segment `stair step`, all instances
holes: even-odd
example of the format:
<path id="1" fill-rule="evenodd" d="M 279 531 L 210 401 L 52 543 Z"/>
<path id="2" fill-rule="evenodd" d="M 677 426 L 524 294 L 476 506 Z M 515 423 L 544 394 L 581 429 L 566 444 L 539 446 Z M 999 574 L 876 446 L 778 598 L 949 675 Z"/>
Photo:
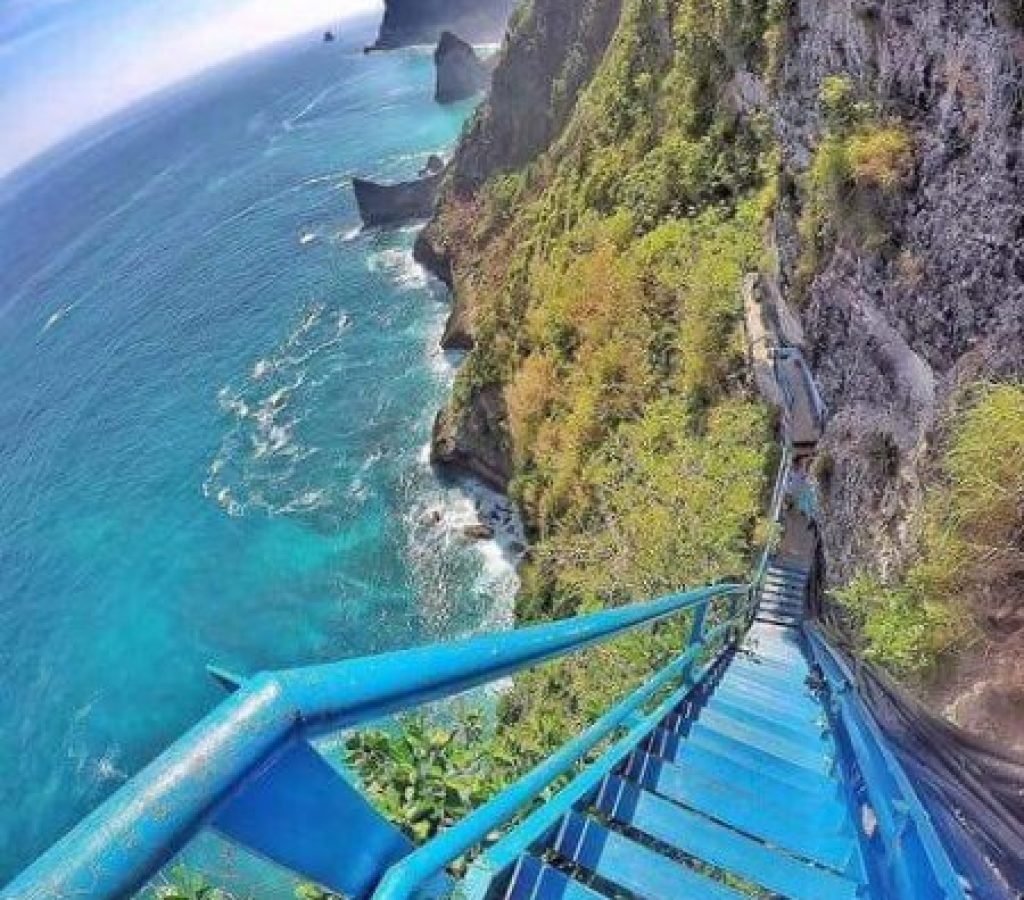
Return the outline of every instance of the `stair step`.
<path id="1" fill-rule="evenodd" d="M 837 874 L 802 862 L 677 805 L 616 776 L 609 776 L 596 801 L 597 808 L 615 820 L 673 848 L 794 900 L 856 900 L 859 888 L 857 884 Z"/>
<path id="2" fill-rule="evenodd" d="M 773 578 L 804 583 L 808 581 L 808 573 L 795 571 L 784 567 L 774 566 L 769 566 L 766 571 L 766 578 Z"/>
<path id="3" fill-rule="evenodd" d="M 604 896 L 586 887 L 563 873 L 532 856 L 527 855 L 519 858 L 508 890 L 504 895 L 504 900 L 605 900 Z"/>
<path id="4" fill-rule="evenodd" d="M 693 772 L 701 777 L 755 796 L 759 800 L 787 811 L 817 811 L 815 820 L 821 827 L 839 829 L 848 816 L 848 810 L 839 793 L 837 783 L 808 777 L 808 772 L 802 771 L 801 775 L 784 780 L 771 773 L 731 759 L 667 731 L 660 731 L 653 736 L 647 749 L 648 753 L 686 772 Z"/>
<path id="5" fill-rule="evenodd" d="M 777 736 L 801 745 L 822 747 L 826 753 L 834 753 L 834 749 L 826 737 L 827 733 L 822 722 L 806 723 L 793 721 L 782 716 L 776 716 L 755 705 L 738 703 L 716 692 L 705 708 L 741 721 L 747 722 L 764 729 Z"/>
<path id="6" fill-rule="evenodd" d="M 767 715 L 780 718 L 787 723 L 810 726 L 823 730 L 827 720 L 823 710 L 811 703 L 758 689 L 745 686 L 737 682 L 728 682 L 723 680 L 716 689 L 715 695 L 744 708 L 753 708 Z"/>
<path id="7" fill-rule="evenodd" d="M 807 588 L 805 583 L 793 580 L 781 578 L 769 575 L 765 579 L 761 585 L 761 593 L 771 593 L 780 594 L 802 598 L 806 593 Z"/>
<path id="8" fill-rule="evenodd" d="M 698 722 L 692 724 L 684 743 L 709 751 L 795 787 L 811 788 L 815 786 L 823 790 L 830 788 L 836 789 L 838 782 L 832 777 L 832 773 L 809 769 L 757 747 L 710 728 Z"/>
<path id="9" fill-rule="evenodd" d="M 806 660 L 801 654 L 793 653 L 783 646 L 761 641 L 754 645 L 742 646 L 733 658 L 737 662 L 751 663 L 761 668 L 774 668 L 783 673 L 787 673 L 795 667 L 799 667 L 802 671 L 810 671 L 810 667 Z M 785 633 L 793 633 L 788 629 L 784 629 Z"/>
<path id="10" fill-rule="evenodd" d="M 730 665 L 728 671 L 746 677 L 751 680 L 765 685 L 781 693 L 785 693 L 789 691 L 801 692 L 808 689 L 807 680 L 811 670 L 805 665 L 791 664 L 786 668 L 774 667 L 762 662 L 737 657 Z"/>
<path id="11" fill-rule="evenodd" d="M 687 770 L 654 757 L 637 753 L 632 759 L 625 773 L 627 779 L 646 789 L 752 837 L 840 873 L 845 871 L 856 848 L 854 836 L 848 822 L 842 820 L 837 826 L 830 811 L 821 825 L 805 812 L 789 812 L 762 801 L 754 794 L 701 777 L 695 770 Z"/>
<path id="12" fill-rule="evenodd" d="M 790 675 L 795 668 L 805 672 L 810 672 L 810 667 L 802 656 L 794 654 L 785 654 L 781 652 L 777 655 L 764 648 L 760 648 L 756 650 L 743 650 L 734 656 L 734 662 L 755 664 L 759 669 L 764 669 L 782 675 Z"/>
<path id="13" fill-rule="evenodd" d="M 821 774 L 829 774 L 832 766 L 832 760 L 819 746 L 807 747 L 779 737 L 764 729 L 751 724 L 706 708 L 692 727 L 705 727 L 744 743 L 754 746 L 780 758 Z"/>
<path id="14" fill-rule="evenodd" d="M 770 595 L 763 595 L 758 605 L 758 609 L 767 609 L 784 612 L 790 612 L 801 614 L 805 612 L 805 607 L 802 601 Z"/>
<path id="15" fill-rule="evenodd" d="M 552 849 L 566 860 L 618 887 L 648 900 L 738 900 L 742 895 L 648 848 L 605 827 L 594 820 L 576 813 L 571 813 L 565 817 Z"/>
<path id="16" fill-rule="evenodd" d="M 758 612 L 755 617 L 756 621 L 797 629 L 800 625 L 800 619 L 795 617 L 788 618 L 769 613 Z"/>
<path id="17" fill-rule="evenodd" d="M 734 656 L 730 666 L 751 666 L 762 670 L 767 677 L 786 677 L 797 676 L 802 679 L 808 675 L 812 667 L 802 655 L 789 653 L 783 648 L 773 648 L 765 646 L 760 646 L 748 652 L 738 653 Z"/>
<path id="18" fill-rule="evenodd" d="M 774 706 L 800 713 L 809 718 L 818 719 L 823 715 L 822 706 L 807 687 L 797 690 L 781 691 L 762 681 L 735 671 L 724 675 L 717 689 L 724 689 L 734 694 L 741 694 L 765 703 L 770 706 Z"/>
<path id="19" fill-rule="evenodd" d="M 782 629 L 775 628 L 769 625 L 755 625 L 748 631 L 745 643 L 752 645 L 761 645 L 791 654 L 795 653 L 803 656 L 802 648 L 803 644 L 802 638 Z"/>

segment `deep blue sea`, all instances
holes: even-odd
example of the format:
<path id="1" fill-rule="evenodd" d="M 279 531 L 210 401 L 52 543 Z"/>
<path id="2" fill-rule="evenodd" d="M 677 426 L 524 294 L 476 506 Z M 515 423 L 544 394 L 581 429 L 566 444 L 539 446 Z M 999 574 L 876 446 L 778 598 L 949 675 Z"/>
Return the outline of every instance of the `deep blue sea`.
<path id="1" fill-rule="evenodd" d="M 431 418 L 450 385 L 452 362 L 437 351 L 446 299 L 410 259 L 415 230 L 361 232 L 348 178 L 355 173 L 387 178 L 413 175 L 431 153 L 451 148 L 472 106 L 442 109 L 432 102 L 432 61 L 424 50 L 365 56 L 358 49 L 368 36 L 351 32 L 332 45 L 309 38 L 220 69 L 128 111 L 0 183 L 0 673 L 0 885 L 211 707 L 222 696 L 203 671 L 210 661 L 240 672 L 325 661 L 462 633 L 507 622 L 513 577 L 492 545 L 472 546 L 460 534 L 474 507 L 462 489 L 439 482 L 425 461 Z"/>

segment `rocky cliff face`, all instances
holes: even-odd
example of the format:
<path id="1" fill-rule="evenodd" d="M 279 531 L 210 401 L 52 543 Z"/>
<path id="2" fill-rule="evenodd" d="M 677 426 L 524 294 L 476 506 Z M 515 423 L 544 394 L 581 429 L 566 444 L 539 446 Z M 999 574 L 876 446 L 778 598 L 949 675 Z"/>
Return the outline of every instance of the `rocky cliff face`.
<path id="1" fill-rule="evenodd" d="M 957 384 L 986 377 L 1005 378 L 1024 375 L 1024 122 L 1020 96 L 1024 83 L 1024 36 L 1008 2 L 1001 0 L 840 0 L 828 4 L 799 0 L 783 23 L 782 63 L 774 93 L 774 111 L 783 159 L 785 185 L 801 182 L 825 128 L 819 98 L 824 79 L 839 74 L 849 78 L 859 95 L 908 127 L 914 144 L 916 165 L 912 182 L 887 212 L 888 240 L 876 252 L 840 243 L 813 278 L 801 316 L 816 372 L 832 414 L 827 443 L 833 466 L 828 480 L 826 541 L 832 579 L 845 581 L 864 560 L 898 561 L 904 513 L 916 504 L 935 422 Z M 784 196 L 776 231 L 784 292 L 792 297 L 802 247 L 797 227 L 800 199 L 793 190 Z"/>
<path id="2" fill-rule="evenodd" d="M 447 349 L 471 349 L 474 342 L 472 293 L 481 286 L 469 283 L 480 267 L 474 265 L 475 233 L 479 223 L 479 188 L 490 178 L 532 162 L 547 149 L 564 128 L 578 95 L 594 74 L 619 21 L 622 0 L 587 0 L 585 14 L 576 5 L 559 0 L 533 0 L 523 11 L 500 54 L 492 76 L 490 92 L 475 115 L 451 163 L 440 211 L 417 239 L 415 257 L 452 288 L 452 309 L 441 343 Z M 476 392 L 462 403 L 454 403 L 440 416 L 435 433 L 435 461 L 484 477 L 490 483 L 506 482 L 511 468 L 507 440 L 504 436 L 502 405 L 485 393 Z M 482 471 L 502 473 L 495 479 Z M 478 466 L 473 460 L 487 460 Z"/>
<path id="3" fill-rule="evenodd" d="M 501 40 L 505 30 L 506 23 L 518 0 L 384 0 L 385 11 L 376 43 L 372 49 L 389 49 L 418 44 L 436 44 L 443 30 L 452 30 L 473 43 L 495 42 Z"/>
<path id="4" fill-rule="evenodd" d="M 451 32 L 445 30 L 442 34 L 434 55 L 436 78 L 435 101 L 442 104 L 454 103 L 471 97 L 484 89 L 489 79 L 489 69 L 476 54 L 472 46 Z"/>
<path id="5" fill-rule="evenodd" d="M 804 341 L 830 411 L 820 482 L 825 506 L 824 539 L 830 583 L 842 584 L 858 571 L 896 571 L 914 551 L 912 520 L 932 479 L 936 443 L 959 386 L 985 379 L 1012 379 L 1024 376 L 1024 41 L 1022 6 L 1010 0 L 794 0 L 782 18 L 772 110 L 782 157 L 781 197 L 774 232 L 782 291 L 790 300 L 799 294 L 801 258 L 807 248 L 799 226 L 812 159 L 826 129 L 821 93 L 826 78 L 838 75 L 848 80 L 860 100 L 886 119 L 901 123 L 912 140 L 914 165 L 909 182 L 884 206 L 881 241 L 840 240 L 818 263 L 798 310 Z M 985 713 L 986 696 L 1005 699 L 1006 685 L 1021 684 L 1011 654 L 995 655 L 983 675 L 960 666 L 940 704 L 969 692 L 976 722 L 1009 721 L 1006 715 Z M 1004 623 L 1011 646 L 1020 615 Z"/>

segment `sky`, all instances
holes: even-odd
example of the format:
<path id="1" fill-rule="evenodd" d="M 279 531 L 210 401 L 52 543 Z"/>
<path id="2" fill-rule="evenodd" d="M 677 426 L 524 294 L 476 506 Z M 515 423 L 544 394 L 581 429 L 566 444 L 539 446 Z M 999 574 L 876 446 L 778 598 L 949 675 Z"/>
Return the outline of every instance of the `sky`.
<path id="1" fill-rule="evenodd" d="M 383 0 L 0 0 L 0 176 L 92 123 L 161 88 L 191 76 L 208 67 L 291 36 L 380 8 Z"/>

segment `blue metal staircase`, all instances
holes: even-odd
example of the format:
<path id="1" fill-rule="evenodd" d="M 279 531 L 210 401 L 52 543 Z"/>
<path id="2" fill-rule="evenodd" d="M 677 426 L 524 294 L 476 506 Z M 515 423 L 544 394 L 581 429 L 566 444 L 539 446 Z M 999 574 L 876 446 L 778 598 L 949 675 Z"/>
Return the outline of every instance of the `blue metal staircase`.
<path id="1" fill-rule="evenodd" d="M 208 830 L 344 897 L 392 900 L 454 896 L 472 900 L 672 900 L 750 897 L 804 900 L 924 900 L 971 897 L 913 784 L 858 695 L 851 675 L 806 613 L 808 571 L 793 560 L 777 557 L 775 543 L 765 548 L 749 582 L 712 586 L 554 623 L 322 666 L 260 674 L 247 680 L 216 670 L 214 674 L 233 694 L 1 891 L 2 898 L 125 897 L 139 891 L 199 833 Z M 316 750 L 316 738 L 369 724 L 681 615 L 688 619 L 689 638 L 676 657 L 564 746 L 463 819 L 419 847 L 375 809 L 354 784 Z M 768 515 L 778 525 L 790 482 L 792 443 L 786 442 Z M 454 860 L 474 859 L 459 883 L 450 874 Z"/>
<path id="2" fill-rule="evenodd" d="M 837 763 L 839 752 L 823 695 L 824 683 L 816 672 L 800 630 L 807 573 L 775 563 L 767 571 L 754 624 L 734 654 L 724 660 L 682 707 L 672 709 L 626 758 L 594 786 L 583 788 L 569 810 L 544 830 L 542 810 L 528 841 L 515 833 L 486 852 L 470 876 L 470 898 L 503 897 L 512 900 L 632 896 L 659 900 L 750 897 L 743 887 L 797 900 L 883 897 L 869 883 L 858 824 Z"/>

